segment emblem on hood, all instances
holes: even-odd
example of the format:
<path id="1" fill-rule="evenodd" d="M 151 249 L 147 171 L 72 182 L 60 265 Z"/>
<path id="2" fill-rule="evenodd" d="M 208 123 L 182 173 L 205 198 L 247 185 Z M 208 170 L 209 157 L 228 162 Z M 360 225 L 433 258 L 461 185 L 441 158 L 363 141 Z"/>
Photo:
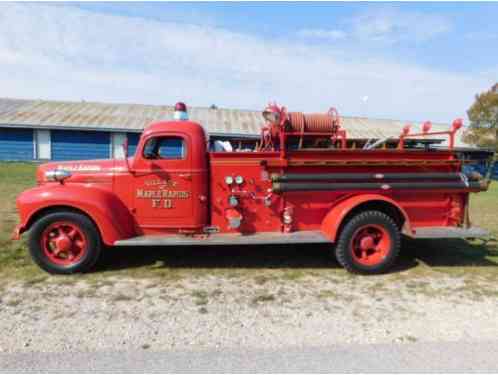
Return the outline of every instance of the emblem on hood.
<path id="1" fill-rule="evenodd" d="M 100 171 L 102 170 L 101 166 L 97 165 L 96 165 L 74 164 L 72 165 L 59 165 L 58 164 L 57 169 L 61 170 L 74 171 Z"/>

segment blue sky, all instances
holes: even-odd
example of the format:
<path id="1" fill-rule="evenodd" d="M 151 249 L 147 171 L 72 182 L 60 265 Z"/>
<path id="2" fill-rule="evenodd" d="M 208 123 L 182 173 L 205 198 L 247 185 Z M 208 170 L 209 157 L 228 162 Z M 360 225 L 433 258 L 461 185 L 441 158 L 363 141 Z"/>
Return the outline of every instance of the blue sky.
<path id="1" fill-rule="evenodd" d="M 475 94 L 488 88 L 498 80 L 498 3 L 106 3 L 10 4 L 1 3 L 0 8 L 0 68 L 1 96 L 51 99 L 170 104 L 180 99 L 194 105 L 209 105 L 260 110 L 270 99 L 286 105 L 292 110 L 324 111 L 333 104 L 344 114 L 412 120 L 450 121 L 456 117 L 463 117 Z"/>

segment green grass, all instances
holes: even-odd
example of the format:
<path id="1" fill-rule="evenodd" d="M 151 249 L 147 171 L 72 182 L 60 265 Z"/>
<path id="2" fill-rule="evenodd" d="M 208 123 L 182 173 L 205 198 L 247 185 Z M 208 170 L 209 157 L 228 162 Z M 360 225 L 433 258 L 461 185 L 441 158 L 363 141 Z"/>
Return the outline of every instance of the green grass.
<path id="1" fill-rule="evenodd" d="M 12 231 L 18 221 L 18 217 L 15 204 L 16 197 L 22 191 L 30 187 L 35 186 L 35 173 L 37 165 L 32 163 L 11 163 L 5 162 L 0 164 L 0 277 L 4 277 L 21 278 L 26 280 L 37 279 L 47 275 L 36 267 L 28 256 L 26 247 L 25 238 L 21 241 L 11 241 L 11 237 Z"/>
<path id="2" fill-rule="evenodd" d="M 348 276 L 327 253 L 328 246 L 261 246 L 244 248 L 182 248 L 160 249 L 138 248 L 125 249 L 119 248 L 106 250 L 96 273 L 59 277 L 58 282 L 71 283 L 80 280 L 85 280 L 99 285 L 111 276 L 154 277 L 170 285 L 187 278 L 209 275 L 233 279 L 235 281 L 246 280 L 261 286 L 274 279 L 286 284 L 306 282 L 306 277 L 334 277 L 337 282 Z M 393 273 L 392 280 L 437 272 L 459 274 L 473 272 L 493 280 L 498 279 L 498 245 L 496 241 L 426 240 L 405 242 L 397 271 Z M 51 279 L 32 262 L 28 254 L 25 236 L 22 241 L 11 241 L 10 236 L 18 219 L 15 206 L 15 198 L 21 191 L 35 185 L 35 163 L 0 163 L 0 279 L 15 279 L 34 286 Z M 493 183 L 488 192 L 473 194 L 471 200 L 471 218 L 474 224 L 488 229 L 498 239 L 498 183 Z M 192 297 L 202 305 L 208 299 L 199 292 Z"/>

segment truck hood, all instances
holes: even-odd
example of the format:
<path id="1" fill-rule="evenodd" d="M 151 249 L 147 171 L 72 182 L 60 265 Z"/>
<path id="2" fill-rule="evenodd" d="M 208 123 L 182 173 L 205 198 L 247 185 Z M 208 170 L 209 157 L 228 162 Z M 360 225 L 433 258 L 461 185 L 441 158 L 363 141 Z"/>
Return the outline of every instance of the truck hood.
<path id="1" fill-rule="evenodd" d="M 109 159 L 103 160 L 89 160 L 77 161 L 55 162 L 46 163 L 39 166 L 37 170 L 36 177 L 38 184 L 46 182 L 45 172 L 52 170 L 65 170 L 70 172 L 71 176 L 65 182 L 111 182 L 113 175 L 117 172 L 125 172 L 127 169 L 125 160 Z"/>

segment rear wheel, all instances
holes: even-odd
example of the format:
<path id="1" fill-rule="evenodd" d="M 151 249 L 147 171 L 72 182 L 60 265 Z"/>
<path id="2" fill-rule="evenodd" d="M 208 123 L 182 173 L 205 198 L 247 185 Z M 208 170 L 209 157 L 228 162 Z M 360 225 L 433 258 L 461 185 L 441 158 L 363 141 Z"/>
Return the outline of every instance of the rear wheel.
<path id="1" fill-rule="evenodd" d="M 50 273 L 59 274 L 67 274 L 87 271 L 94 266 L 100 256 L 101 248 L 101 242 L 99 232 L 91 220 L 87 217 L 81 214 L 72 212 L 55 212 L 47 215 L 38 220 L 33 226 L 30 232 L 29 243 L 29 247 L 30 253 L 33 259 L 41 268 Z"/>
<path id="2" fill-rule="evenodd" d="M 395 261 L 399 253 L 401 244 L 400 233 L 399 228 L 390 216 L 378 211 L 366 211 L 356 215 L 347 222 L 339 236 L 335 251 L 337 260 L 344 268 L 353 273 L 370 274 L 377 274 L 385 272 L 390 268 Z"/>

